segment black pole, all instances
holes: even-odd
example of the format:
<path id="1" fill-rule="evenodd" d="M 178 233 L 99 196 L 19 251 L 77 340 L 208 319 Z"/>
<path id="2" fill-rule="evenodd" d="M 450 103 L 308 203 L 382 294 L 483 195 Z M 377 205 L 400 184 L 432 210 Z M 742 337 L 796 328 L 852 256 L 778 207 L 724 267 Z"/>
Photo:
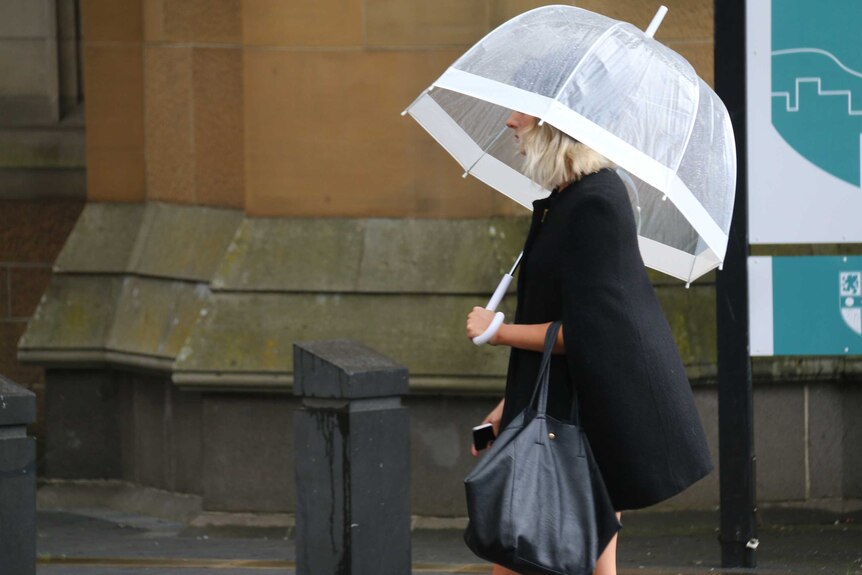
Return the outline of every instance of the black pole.
<path id="1" fill-rule="evenodd" d="M 755 461 L 753 438 L 752 376 L 749 342 L 748 283 L 747 172 L 746 91 L 746 0 L 714 0 L 715 45 L 714 54 L 715 88 L 730 113 L 736 137 L 738 166 L 736 195 L 727 253 L 722 271 L 717 274 L 716 285 L 717 319 L 719 434 L 720 497 L 720 536 L 722 567 L 755 567 L 756 532 Z"/>

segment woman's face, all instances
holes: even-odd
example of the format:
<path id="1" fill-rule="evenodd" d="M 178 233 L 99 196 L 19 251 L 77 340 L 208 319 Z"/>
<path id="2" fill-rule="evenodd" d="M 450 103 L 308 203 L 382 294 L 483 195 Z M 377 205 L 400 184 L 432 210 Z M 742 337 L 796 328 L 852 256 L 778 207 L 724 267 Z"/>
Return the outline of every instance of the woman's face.
<path id="1" fill-rule="evenodd" d="M 506 126 L 514 130 L 514 138 L 519 147 L 520 154 L 525 154 L 525 152 L 521 138 L 524 132 L 535 126 L 537 118 L 517 111 L 513 111 L 506 122 Z"/>

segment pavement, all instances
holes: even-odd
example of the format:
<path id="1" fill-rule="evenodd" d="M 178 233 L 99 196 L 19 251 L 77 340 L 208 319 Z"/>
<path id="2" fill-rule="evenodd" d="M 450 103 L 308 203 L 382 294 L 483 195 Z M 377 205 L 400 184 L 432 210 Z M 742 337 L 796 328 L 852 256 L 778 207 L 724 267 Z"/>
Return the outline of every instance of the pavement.
<path id="1" fill-rule="evenodd" d="M 294 528 L 250 526 L 196 527 L 140 514 L 101 508 L 40 509 L 38 512 L 38 575 L 165 575 L 231 575 L 296 574 Z M 757 569 L 721 569 L 717 536 L 718 512 L 640 512 L 624 514 L 618 549 L 618 572 L 622 575 L 692 575 L 729 573 L 862 575 L 862 511 L 842 513 L 777 509 L 760 513 L 761 524 L 758 532 Z M 489 573 L 491 568 L 472 555 L 462 542 L 460 529 L 415 529 L 412 538 L 413 574 Z"/>

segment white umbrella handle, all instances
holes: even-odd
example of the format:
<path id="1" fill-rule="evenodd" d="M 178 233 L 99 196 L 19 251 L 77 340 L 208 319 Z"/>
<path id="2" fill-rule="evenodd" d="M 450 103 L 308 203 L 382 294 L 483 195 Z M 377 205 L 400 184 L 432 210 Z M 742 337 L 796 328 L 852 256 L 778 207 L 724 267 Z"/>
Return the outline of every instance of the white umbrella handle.
<path id="1" fill-rule="evenodd" d="M 497 312 L 487 329 L 481 334 L 471 339 L 476 346 L 486 344 L 498 331 L 504 320 L 505 316 L 502 312 Z M 505 274 L 485 308 L 490 311 L 495 311 L 500 302 L 504 296 L 513 278 L 512 274 Z"/>

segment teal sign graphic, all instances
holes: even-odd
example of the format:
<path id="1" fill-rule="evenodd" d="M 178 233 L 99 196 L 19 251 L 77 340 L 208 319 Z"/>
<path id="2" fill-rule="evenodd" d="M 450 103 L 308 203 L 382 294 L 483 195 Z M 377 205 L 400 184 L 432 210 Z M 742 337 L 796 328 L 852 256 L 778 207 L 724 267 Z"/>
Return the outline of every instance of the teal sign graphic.
<path id="1" fill-rule="evenodd" d="M 837 256 L 833 257 L 772 257 L 773 338 L 775 355 L 841 355 L 862 353 L 862 256 Z"/>
<path id="2" fill-rule="evenodd" d="M 808 0 L 772 0 L 772 123 L 783 139 L 799 153 L 821 169 L 855 186 L 862 185 L 860 159 L 862 151 L 862 14 L 862 0 L 831 0 L 823 2 Z"/>

